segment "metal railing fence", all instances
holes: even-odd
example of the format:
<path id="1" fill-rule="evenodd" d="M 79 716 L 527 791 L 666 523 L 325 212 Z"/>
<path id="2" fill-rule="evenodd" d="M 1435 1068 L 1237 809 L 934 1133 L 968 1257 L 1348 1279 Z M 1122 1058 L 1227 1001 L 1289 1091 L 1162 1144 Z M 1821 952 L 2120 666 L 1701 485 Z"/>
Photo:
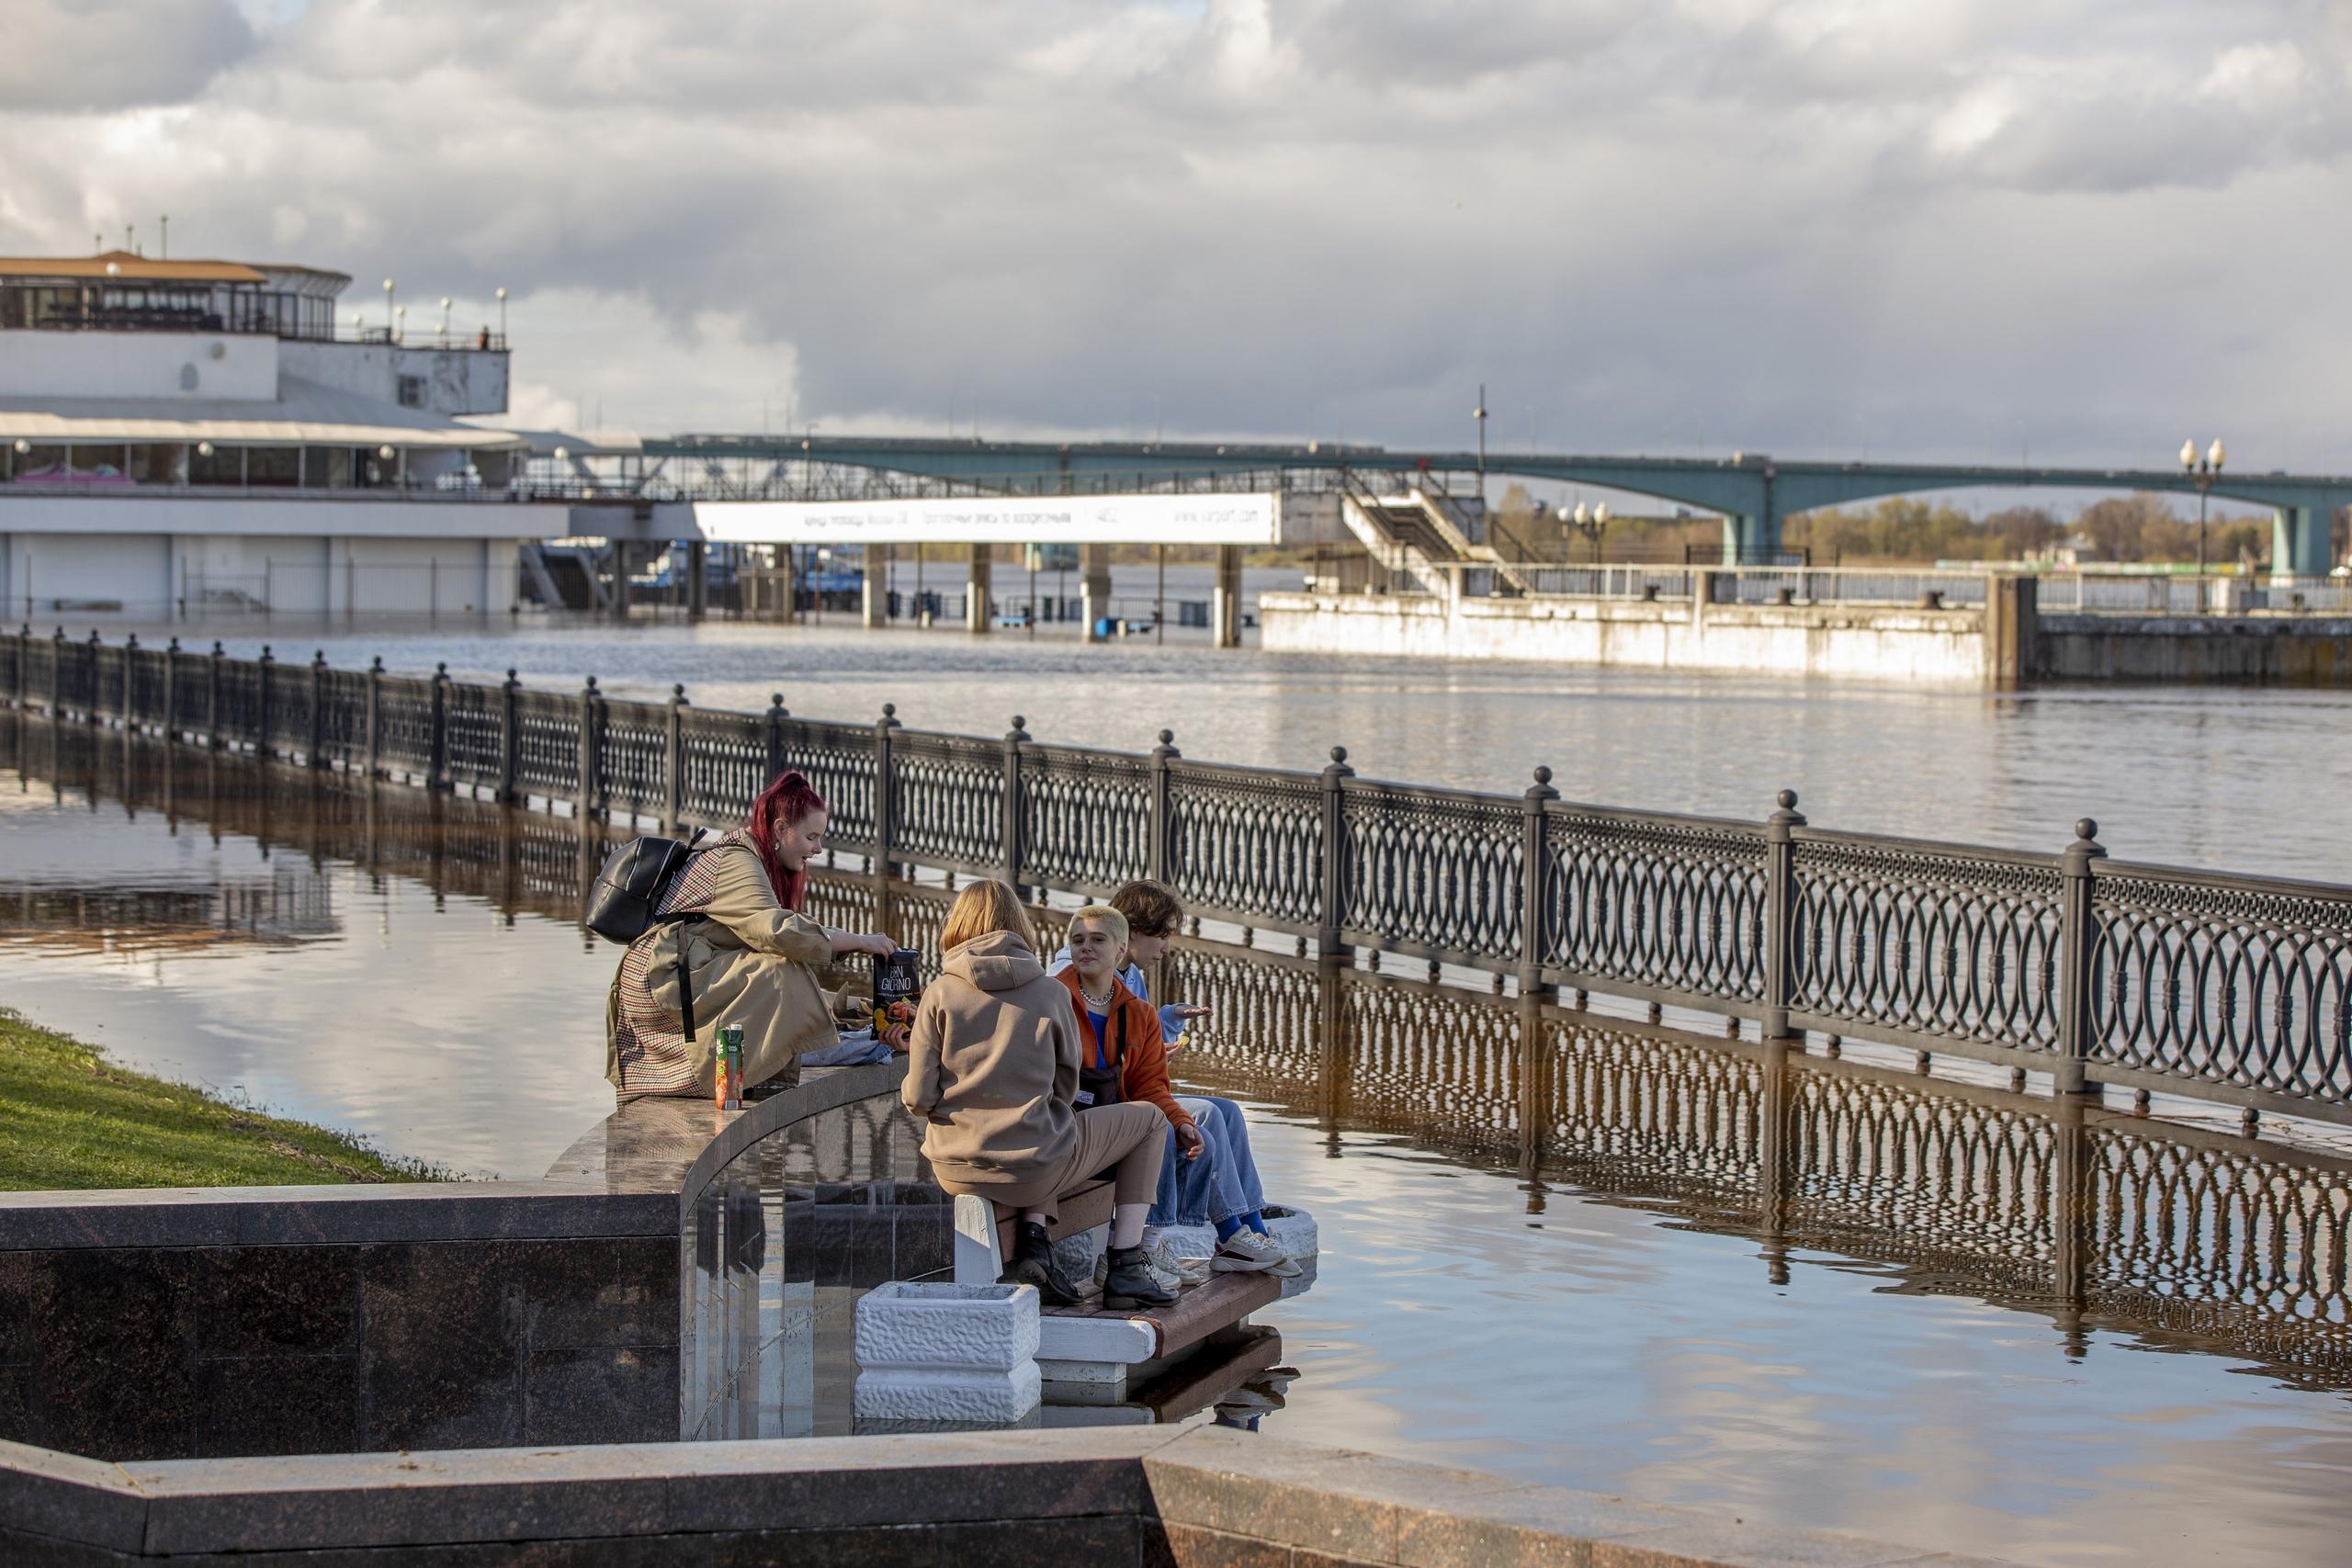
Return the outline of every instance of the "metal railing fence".
<path id="1" fill-rule="evenodd" d="M 797 717 L 776 696 L 763 713 L 696 710 L 678 687 L 666 703 L 609 699 L 590 681 L 574 695 L 426 678 L 225 656 L 19 634 L 0 637 L 0 694 L 15 705 L 454 788 L 679 828 L 733 826 L 767 779 L 800 768 L 831 805 L 830 840 L 882 877 L 907 864 L 1006 879 L 1023 889 L 1099 895 L 1136 875 L 1165 881 L 1197 916 L 1286 935 L 1334 960 L 1357 948 L 1487 972 L 1527 995 L 1565 987 L 1757 1021 L 1768 1039 L 1815 1031 L 2048 1072 L 2062 1091 L 2108 1083 L 2352 1123 L 2352 887 L 2110 862 L 2088 819 L 2055 855 L 1830 831 L 1810 827 L 1787 791 L 1764 822 L 1628 811 L 1560 800 L 1544 768 L 1519 797 L 1361 779 L 1338 747 L 1319 773 L 1186 760 L 1169 735 L 1144 755 L 1042 744 L 1015 724 L 999 739 L 905 730 L 888 705 L 871 726 Z"/>
<path id="2" fill-rule="evenodd" d="M 1986 603 L 1990 583 L 2005 573 L 1947 568 L 1675 565 L 1635 561 L 1517 565 L 1515 571 L 1532 596 L 1588 599 L 1690 601 L 1696 595 L 1718 604 L 1854 605 L 1980 608 Z M 2243 575 L 2194 577 L 2147 572 L 2073 570 L 2033 574 L 2040 613 L 2127 615 L 2352 615 L 2352 579 L 2275 586 Z"/>
<path id="3" fill-rule="evenodd" d="M 2352 1370 L 2352 1161 L 2290 1139 L 2245 1140 L 2222 1126 L 2102 1112 L 1862 1058 L 1776 1053 L 1751 1041 L 1712 1040 L 1583 1010 L 1424 984 L 1394 964 L 1378 975 L 1223 941 L 1183 939 L 1170 953 L 1160 990 L 1209 1007 L 1178 1067 L 1193 1087 L 1276 1104 L 1325 1125 L 1409 1136 L 1418 1147 L 1521 1175 L 1533 1206 L 1546 1183 L 1680 1206 L 1686 1221 L 1760 1239 L 1763 1267 L 1783 1269 L 1792 1250 L 1824 1248 L 1914 1269 L 1910 1288 L 1992 1295 L 2009 1303 L 2151 1335 L 2173 1348 L 2220 1348 L 2340 1387 Z M 571 919 L 616 826 L 369 784 L 358 773 L 222 767 L 157 743 L 96 734 L 82 723 L 0 723 L 0 766 L 88 796 L 255 839 L 278 860 L 340 860 L 514 914 Z M 810 909 L 831 925 L 892 931 L 934 971 L 950 889 L 877 881 L 844 867 L 811 877 Z M 134 938 L 141 923 L 296 926 L 334 913 L 311 879 L 164 899 L 126 894 L 114 942 Z M 847 1136 L 820 1145 L 794 1179 L 887 1179 L 894 1171 L 827 1170 L 824 1162 L 870 1158 L 876 1127 L 832 1119 Z M 20 922 L 41 921 L 43 888 L 0 886 Z M 766 1246 L 794 1248 L 793 1213 L 771 1213 Z M 1046 942 L 1057 942 L 1068 910 L 1032 910 Z M 102 916 L 78 905 L 57 919 L 81 928 Z M 701 1231 L 700 1183 L 681 1188 Z"/>

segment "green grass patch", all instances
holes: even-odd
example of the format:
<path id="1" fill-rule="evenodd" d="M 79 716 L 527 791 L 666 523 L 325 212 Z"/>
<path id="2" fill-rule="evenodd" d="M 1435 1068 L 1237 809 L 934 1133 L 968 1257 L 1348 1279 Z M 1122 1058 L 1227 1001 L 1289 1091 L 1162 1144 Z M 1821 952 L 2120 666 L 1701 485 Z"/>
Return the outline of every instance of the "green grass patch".
<path id="1" fill-rule="evenodd" d="M 99 1052 L 67 1036 L 31 1024 L 13 1010 L 0 1009 L 0 1190 L 278 1185 L 445 1179 L 446 1173 L 413 1161 L 388 1158 L 352 1135 L 283 1119 L 106 1062 Z"/>

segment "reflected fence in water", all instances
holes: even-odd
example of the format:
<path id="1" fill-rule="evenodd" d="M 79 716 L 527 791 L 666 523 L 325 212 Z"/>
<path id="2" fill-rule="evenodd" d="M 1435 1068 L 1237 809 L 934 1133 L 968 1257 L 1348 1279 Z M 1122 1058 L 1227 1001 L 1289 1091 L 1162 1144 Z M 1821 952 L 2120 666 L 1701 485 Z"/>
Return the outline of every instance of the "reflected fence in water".
<path id="1" fill-rule="evenodd" d="M 1186 1081 L 1274 1106 L 1325 1128 L 1335 1156 L 1347 1132 L 1396 1134 L 1462 1165 L 1512 1174 L 1536 1210 L 1556 1186 L 1659 1209 L 1687 1225 L 1757 1238 L 1768 1274 L 1786 1269 L 1792 1252 L 1827 1251 L 1892 1266 L 1905 1290 L 1966 1295 L 2048 1315 L 2071 1334 L 2114 1329 L 2160 1348 L 2222 1352 L 2315 1387 L 2352 1388 L 2352 1159 L 2287 1145 L 1800 1052 L 1773 1042 L 1711 1040 L 1526 998 L 1502 998 L 1222 942 L 1186 939 L 1170 953 L 1157 993 L 1207 1003 L 1215 1012 L 1176 1064 Z M 360 774 L 282 767 L 20 716 L 0 725 L 0 765 L 107 802 L 259 840 L 273 854 L 346 861 L 524 914 L 571 923 L 613 826 L 372 783 Z M 877 1127 L 813 1127 L 806 1173 L 786 1142 L 722 1184 L 763 1194 L 772 1235 L 790 1235 L 785 1192 L 804 1178 L 834 1188 L 897 1178 L 911 1156 Z M 813 911 L 832 924 L 894 931 L 934 964 L 947 888 L 832 871 L 813 879 Z M 711 1343 L 784 1330 L 790 1284 L 737 1258 L 699 1305 Z M 718 1378 L 695 1421 L 717 1434 L 808 1408 L 797 1391 L 728 1386 Z M 1050 942 L 1068 909 L 1036 910 Z M 723 1198 L 709 1247 L 727 1258 Z M 753 1306 L 774 1297 L 765 1329 Z"/>
<path id="2" fill-rule="evenodd" d="M 1320 773 L 1242 768 L 1185 760 L 1168 736 L 1148 755 L 1043 745 L 1015 724 L 1001 739 L 906 730 L 887 707 L 873 726 L 806 720 L 775 701 L 762 714 L 611 699 L 589 681 L 576 695 L 426 678 L 254 660 L 29 634 L 0 637 L 0 698 L 25 706 L 453 789 L 589 818 L 650 818 L 666 827 L 733 825 L 763 783 L 786 765 L 805 770 L 831 804 L 831 841 L 883 879 L 910 868 L 1001 877 L 1026 889 L 1097 895 L 1135 875 L 1165 880 L 1199 917 L 1282 934 L 1333 963 L 1385 953 L 1483 972 L 1521 994 L 1593 991 L 1748 1021 L 1769 1040 L 1845 1034 L 2044 1073 L 2065 1093 L 2104 1083 L 2352 1123 L 2352 888 L 2112 861 L 2086 818 L 2055 855 L 1830 831 L 1809 826 L 1788 791 L 1762 823 L 1622 810 L 1560 800 L 1544 769 L 1521 797 L 1362 780 L 1337 747 Z"/>

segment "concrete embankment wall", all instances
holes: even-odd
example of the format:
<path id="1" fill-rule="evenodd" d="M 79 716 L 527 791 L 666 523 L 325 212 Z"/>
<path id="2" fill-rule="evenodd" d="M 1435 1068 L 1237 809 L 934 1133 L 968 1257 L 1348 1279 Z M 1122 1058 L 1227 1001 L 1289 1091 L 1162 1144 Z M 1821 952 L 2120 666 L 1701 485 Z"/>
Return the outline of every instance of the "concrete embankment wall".
<path id="1" fill-rule="evenodd" d="M 1433 658 L 1512 660 L 1581 665 L 1870 678 L 1920 682 L 2008 685 L 2021 681 L 2269 683 L 2328 687 L 2352 684 L 2352 616 L 2264 615 L 2164 616 L 2038 614 L 2012 584 L 1996 584 L 1991 608 L 1928 609 L 1827 605 L 1750 605 L 1588 599 L 1464 599 L 1290 593 L 1261 596 L 1261 643 L 1265 649 Z"/>
<path id="2" fill-rule="evenodd" d="M 1677 601 L 1391 598 L 1286 593 L 1261 597 L 1261 646 L 1268 650 L 1359 653 L 1433 658 L 1513 660 L 1645 668 L 1867 677 L 1924 682 L 1982 683 L 1989 674 L 1982 609 L 1697 604 Z"/>
<path id="3" fill-rule="evenodd" d="M 2031 671 L 2035 679 L 2057 681 L 2144 681 L 2340 686 L 2352 682 L 2352 617 L 2163 616 L 2063 615 L 2041 614 Z"/>

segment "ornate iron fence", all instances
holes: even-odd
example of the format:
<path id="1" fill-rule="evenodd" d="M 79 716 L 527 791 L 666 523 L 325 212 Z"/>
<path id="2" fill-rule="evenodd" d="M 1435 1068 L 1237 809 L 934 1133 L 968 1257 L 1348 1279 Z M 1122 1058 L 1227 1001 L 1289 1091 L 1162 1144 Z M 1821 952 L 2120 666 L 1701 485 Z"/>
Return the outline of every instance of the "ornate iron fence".
<path id="1" fill-rule="evenodd" d="M 2254 1357 L 2278 1373 L 2344 1388 L 2352 1374 L 2352 1162 L 2335 1155 L 2158 1118 L 2140 1118 L 1871 1065 L 1721 1041 L 1223 942 L 1185 940 L 1170 953 L 1159 991 L 1211 1008 L 1174 1065 L 1184 1083 L 1275 1102 L 1328 1130 L 1401 1138 L 1452 1161 L 1518 1172 L 1533 1208 L 1554 1184 L 1674 1208 L 1677 1220 L 1759 1239 L 1767 1269 L 1808 1247 L 1878 1261 L 1901 1271 L 1903 1289 L 1981 1294 L 2079 1326 L 2128 1327 L 2163 1344 Z M 517 911 L 569 919 L 616 824 L 559 818 L 421 791 L 372 789 L 360 772 L 251 769 L 147 743 L 101 745 L 85 725 L 0 723 L 0 766 L 257 839 L 293 860 L 334 856 Z M 835 869 L 811 878 L 811 910 L 831 925 L 892 931 L 933 963 L 951 891 Z M 26 920 L 25 891 L 0 885 L 0 909 Z M 1035 910 L 1043 943 L 1057 942 L 1062 911 Z M 835 1158 L 872 1146 L 876 1126 L 858 1126 Z"/>
<path id="2" fill-rule="evenodd" d="M 666 829 L 732 823 L 779 769 L 801 768 L 832 805 L 831 842 L 881 877 L 904 865 L 1004 877 L 1023 888 L 1099 894 L 1135 875 L 1165 879 L 1200 917 L 1288 934 L 1333 961 L 1360 947 L 1515 977 L 1521 994 L 1565 987 L 1755 1021 L 1767 1037 L 1838 1033 L 2047 1072 L 2067 1091 L 2099 1081 L 2352 1123 L 2352 888 L 2108 863 L 2092 821 L 2057 855 L 1831 832 L 1810 828 L 1789 793 L 1763 823 L 1631 812 L 1560 800 L 1544 769 L 1518 798 L 1359 779 L 1339 748 L 1320 773 L 1242 768 L 1184 760 L 1168 735 L 1146 755 L 1040 744 L 1018 720 L 1001 739 L 908 731 L 888 708 L 873 726 L 798 719 L 776 697 L 764 713 L 737 713 L 605 698 L 591 680 L 576 697 L 487 685 L 300 665 L 81 643 L 24 632 L 0 639 L 0 695 L 19 705 L 484 793 L 495 799 L 656 820 Z"/>

